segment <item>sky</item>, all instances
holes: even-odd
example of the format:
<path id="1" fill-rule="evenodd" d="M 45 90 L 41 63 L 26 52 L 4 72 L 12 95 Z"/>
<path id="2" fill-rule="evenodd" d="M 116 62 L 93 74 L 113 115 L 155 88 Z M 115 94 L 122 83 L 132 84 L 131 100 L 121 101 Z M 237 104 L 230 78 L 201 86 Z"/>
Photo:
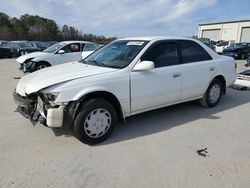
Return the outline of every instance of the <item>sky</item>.
<path id="1" fill-rule="evenodd" d="M 11 17 L 19 17 L 23 14 L 37 15 L 55 20 L 57 24 L 61 27 L 65 24 L 75 27 L 85 33 L 89 33 L 111 37 L 112 36 L 120 37 L 164 35 L 187 36 L 197 35 L 199 23 L 206 23 L 222 21 L 228 21 L 246 19 L 250 19 L 250 0 L 1 0 L 0 12 L 3 12 Z"/>

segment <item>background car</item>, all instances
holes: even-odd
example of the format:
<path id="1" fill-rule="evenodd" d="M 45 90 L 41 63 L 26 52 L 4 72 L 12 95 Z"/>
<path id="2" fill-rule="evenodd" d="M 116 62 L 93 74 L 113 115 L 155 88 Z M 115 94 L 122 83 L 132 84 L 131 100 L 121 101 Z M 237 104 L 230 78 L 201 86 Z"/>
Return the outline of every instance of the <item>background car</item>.
<path id="1" fill-rule="evenodd" d="M 62 41 L 64 42 L 60 42 L 53 45 L 41 52 L 36 52 L 24 55 L 18 58 L 17 57 L 17 61 L 20 65 L 20 69 L 24 72 L 33 72 L 37 70 L 51 66 L 69 62 L 74 61 L 79 61 L 83 59 L 89 55 L 93 52 L 99 47 L 98 44 L 92 42 L 82 41 Z"/>
<path id="2" fill-rule="evenodd" d="M 5 46 L 0 44 L 0 58 L 8 57 L 8 58 L 12 57 L 11 49 Z"/>
<path id="3" fill-rule="evenodd" d="M 215 47 L 213 43 L 210 39 L 206 38 L 198 38 L 199 42 L 200 41 L 210 48 L 215 51 Z"/>
<path id="4" fill-rule="evenodd" d="M 224 41 L 219 43 L 215 46 L 215 51 L 220 54 L 222 54 L 224 49 L 228 47 L 233 44 L 234 44 L 234 41 L 230 41 L 232 40 L 228 41 Z"/>
<path id="5" fill-rule="evenodd" d="M 227 49 L 226 47 L 223 51 L 223 54 L 229 56 L 234 57 L 236 59 L 246 59 L 250 54 L 250 43 L 234 43 L 236 44 L 231 44 Z"/>
<path id="6" fill-rule="evenodd" d="M 43 49 L 44 50 L 50 46 L 52 45 L 48 42 L 33 41 L 29 42 L 31 43 L 31 45 L 37 48 L 40 48 L 42 52 Z"/>
<path id="7" fill-rule="evenodd" d="M 7 45 L 11 49 L 13 56 L 18 57 L 18 56 L 33 52 L 40 51 L 41 51 L 41 49 L 37 47 L 32 46 L 29 42 L 25 41 L 10 41 L 12 42 L 8 42 Z"/>
<path id="8" fill-rule="evenodd" d="M 237 89 L 237 88 L 240 89 L 245 89 L 250 88 L 250 70 L 246 70 L 244 71 L 239 73 L 236 81 L 233 86 L 233 87 Z"/>
<path id="9" fill-rule="evenodd" d="M 246 67 L 250 66 L 250 56 L 249 56 L 246 61 L 245 67 L 246 65 Z"/>

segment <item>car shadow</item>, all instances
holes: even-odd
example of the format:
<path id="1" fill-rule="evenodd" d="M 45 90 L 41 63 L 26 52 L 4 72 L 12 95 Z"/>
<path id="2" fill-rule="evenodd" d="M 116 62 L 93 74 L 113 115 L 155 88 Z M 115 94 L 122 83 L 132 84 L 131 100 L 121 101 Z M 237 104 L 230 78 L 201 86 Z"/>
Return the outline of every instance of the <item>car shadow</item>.
<path id="1" fill-rule="evenodd" d="M 194 101 L 171 106 L 147 112 L 140 114 L 127 118 L 125 124 L 118 124 L 110 138 L 101 143 L 94 146 L 99 146 L 111 144 L 119 142 L 153 134 L 167 130 L 199 119 L 205 119 L 216 120 L 221 118 L 216 114 L 247 103 L 250 102 L 250 91 L 241 91 L 232 89 L 228 89 L 228 93 L 222 98 L 218 106 L 211 108 L 204 108 L 199 105 L 197 101 Z M 56 136 L 73 136 L 72 130 L 54 129 L 53 130 Z"/>

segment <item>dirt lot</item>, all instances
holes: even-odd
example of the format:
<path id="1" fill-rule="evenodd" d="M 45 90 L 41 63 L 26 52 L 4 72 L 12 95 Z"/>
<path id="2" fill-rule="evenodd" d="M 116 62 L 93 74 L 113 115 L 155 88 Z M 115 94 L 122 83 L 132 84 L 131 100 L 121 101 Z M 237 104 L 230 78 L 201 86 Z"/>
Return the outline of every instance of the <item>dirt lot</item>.
<path id="1" fill-rule="evenodd" d="M 18 70 L 14 59 L 0 59 L 0 82 L 0 153 L 0 187 L 100 187 L 104 188 L 119 187 L 169 187 L 233 187 L 250 187 L 250 91 L 241 91 L 230 89 L 217 107 L 208 109 L 202 108 L 195 102 L 191 102 L 141 114 L 128 119 L 125 125 L 119 125 L 110 139 L 98 146 L 89 146 L 81 143 L 72 136 L 71 132 L 55 131 L 41 125 L 33 127 L 29 121 L 15 112 L 15 106 L 11 94 L 17 82 L 13 77 L 23 75 Z M 207 157 L 199 156 L 195 150 L 207 148 Z M 242 61 L 237 63 L 242 70 Z"/>

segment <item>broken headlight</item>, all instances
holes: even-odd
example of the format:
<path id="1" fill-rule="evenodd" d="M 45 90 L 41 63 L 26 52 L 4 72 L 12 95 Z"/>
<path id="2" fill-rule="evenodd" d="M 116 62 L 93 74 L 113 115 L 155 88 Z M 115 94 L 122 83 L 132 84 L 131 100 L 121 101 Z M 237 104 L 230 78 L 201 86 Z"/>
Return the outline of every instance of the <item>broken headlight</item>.
<path id="1" fill-rule="evenodd" d="M 59 93 L 43 93 L 44 98 L 49 102 L 54 102 L 57 98 L 59 95 Z"/>

